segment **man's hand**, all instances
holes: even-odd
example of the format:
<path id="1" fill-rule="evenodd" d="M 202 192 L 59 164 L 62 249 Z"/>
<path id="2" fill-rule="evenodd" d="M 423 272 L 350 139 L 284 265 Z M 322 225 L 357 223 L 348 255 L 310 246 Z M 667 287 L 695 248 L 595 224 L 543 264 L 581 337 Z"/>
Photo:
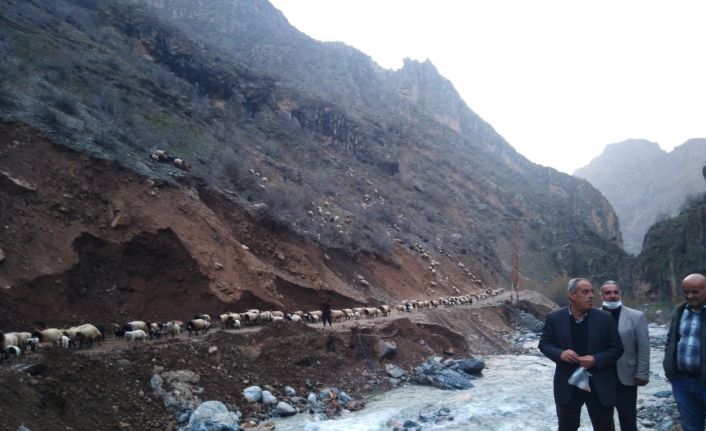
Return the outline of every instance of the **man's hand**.
<path id="1" fill-rule="evenodd" d="M 592 368 L 595 364 L 595 357 L 591 355 L 587 355 L 585 356 L 581 356 L 577 358 L 578 361 L 581 367 L 588 369 Z"/>
<path id="2" fill-rule="evenodd" d="M 579 356 L 573 350 L 567 349 L 562 352 L 560 356 L 560 360 L 565 361 L 563 362 L 575 363 L 579 362 Z"/>
<path id="3" fill-rule="evenodd" d="M 639 378 L 635 378 L 634 380 L 634 384 L 637 386 L 643 386 L 647 385 L 648 381 L 649 380 L 644 380 Z"/>

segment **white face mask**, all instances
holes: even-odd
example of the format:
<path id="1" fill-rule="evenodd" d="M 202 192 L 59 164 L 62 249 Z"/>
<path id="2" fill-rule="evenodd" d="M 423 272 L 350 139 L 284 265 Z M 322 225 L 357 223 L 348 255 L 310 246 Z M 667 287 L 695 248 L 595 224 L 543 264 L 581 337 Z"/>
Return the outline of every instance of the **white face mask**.
<path id="1" fill-rule="evenodd" d="M 623 305 L 621 301 L 619 299 L 618 301 L 614 301 L 606 302 L 608 301 L 603 301 L 602 306 L 609 309 L 616 309 L 622 306 Z"/>

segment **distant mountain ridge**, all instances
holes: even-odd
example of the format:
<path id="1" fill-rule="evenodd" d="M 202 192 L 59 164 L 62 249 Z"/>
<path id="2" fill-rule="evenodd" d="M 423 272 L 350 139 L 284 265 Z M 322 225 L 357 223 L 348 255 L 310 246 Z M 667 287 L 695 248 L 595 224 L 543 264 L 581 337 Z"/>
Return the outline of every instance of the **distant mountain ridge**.
<path id="1" fill-rule="evenodd" d="M 636 256 L 642 250 L 644 235 L 652 224 L 659 219 L 676 215 L 688 195 L 706 192 L 706 185 L 703 180 L 701 170 L 706 160 L 706 139 L 692 139 L 668 152 L 661 149 L 657 143 L 639 139 L 631 139 L 619 143 L 607 145 L 602 154 L 594 159 L 587 165 L 575 171 L 574 175 L 587 180 L 599 190 L 608 199 L 618 215 L 623 236 L 625 250 Z"/>

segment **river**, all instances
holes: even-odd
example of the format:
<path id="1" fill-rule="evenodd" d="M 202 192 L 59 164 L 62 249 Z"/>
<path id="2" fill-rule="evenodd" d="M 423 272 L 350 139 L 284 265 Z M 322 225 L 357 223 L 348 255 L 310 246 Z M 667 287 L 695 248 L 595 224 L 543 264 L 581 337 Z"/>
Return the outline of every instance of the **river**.
<path id="1" fill-rule="evenodd" d="M 485 358 L 487 367 L 482 377 L 474 381 L 475 388 L 459 391 L 446 391 L 424 386 L 409 385 L 369 398 L 365 410 L 347 414 L 343 418 L 324 420 L 307 414 L 276 420 L 276 430 L 284 431 L 390 431 L 394 422 L 400 426 L 406 420 L 412 420 L 420 424 L 423 430 L 445 431 L 468 430 L 556 430 L 556 418 L 552 387 L 554 364 L 537 350 L 537 338 L 523 342 L 527 354 L 489 356 Z M 663 346 L 666 328 L 651 325 L 650 334 L 652 344 L 650 384 L 638 389 L 638 407 L 647 411 L 655 406 L 673 403 L 673 398 L 655 398 L 654 393 L 671 389 L 669 383 L 665 380 L 661 364 L 663 353 L 659 346 Z M 436 423 L 420 422 L 420 411 L 437 411 L 444 407 L 450 410 L 454 420 L 447 420 Z M 641 417 L 638 429 L 664 429 L 668 421 L 661 425 L 652 420 Z M 584 406 L 580 431 L 591 430 L 590 420 Z"/>

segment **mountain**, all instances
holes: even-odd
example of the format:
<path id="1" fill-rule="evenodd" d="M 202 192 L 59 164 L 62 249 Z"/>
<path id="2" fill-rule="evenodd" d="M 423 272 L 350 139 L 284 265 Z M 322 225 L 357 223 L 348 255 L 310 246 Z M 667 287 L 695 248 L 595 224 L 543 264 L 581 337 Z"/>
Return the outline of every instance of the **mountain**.
<path id="1" fill-rule="evenodd" d="M 602 154 L 594 159 L 587 165 L 577 170 L 574 175 L 587 180 L 600 191 L 611 203 L 619 218 L 626 250 L 634 255 L 639 254 L 643 246 L 643 238 L 649 227 L 657 220 L 677 215 L 686 197 L 706 192 L 706 184 L 702 181 L 701 168 L 706 161 L 706 139 L 692 139 L 668 152 L 663 151 L 655 142 L 633 139 L 606 146 Z"/>
<path id="2" fill-rule="evenodd" d="M 587 182 L 529 162 L 464 103 L 450 82 L 430 62 L 407 61 L 396 72 L 378 67 L 367 55 L 341 43 L 321 43 L 294 29 L 280 12 L 264 0 L 190 0 L 118 1 L 66 0 L 30 2 L 3 0 L 1 9 L 0 118 L 3 122 L 0 194 L 0 242 L 5 258 L 0 262 L 1 312 L 5 319 L 66 319 L 89 311 L 106 320 L 133 314 L 170 319 L 170 310 L 247 308 L 314 308 L 327 294 L 341 304 L 386 302 L 404 298 L 454 295 L 508 285 L 512 240 L 510 218 L 519 218 L 518 243 L 522 286 L 540 288 L 571 275 L 619 278 L 627 261 L 616 216 L 607 200 Z M 187 161 L 177 166 L 172 157 Z M 155 151 L 167 152 L 161 161 Z"/>

